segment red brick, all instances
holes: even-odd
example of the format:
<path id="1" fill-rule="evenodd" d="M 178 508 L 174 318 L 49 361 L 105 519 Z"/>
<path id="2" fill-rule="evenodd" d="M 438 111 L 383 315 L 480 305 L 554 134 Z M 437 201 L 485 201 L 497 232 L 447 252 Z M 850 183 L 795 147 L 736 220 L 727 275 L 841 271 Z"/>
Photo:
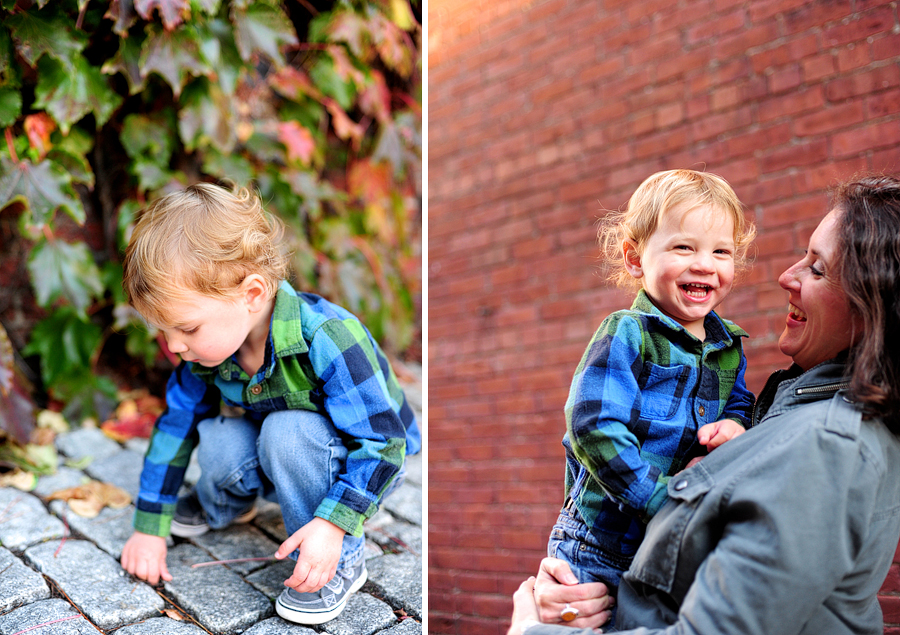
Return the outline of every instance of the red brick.
<path id="1" fill-rule="evenodd" d="M 826 45 L 832 47 L 865 40 L 867 38 L 883 32 L 888 32 L 893 28 L 895 20 L 893 6 L 883 6 L 867 12 L 855 15 L 847 23 L 843 22 L 823 31 L 823 39 Z"/>
<path id="2" fill-rule="evenodd" d="M 865 120 L 864 104 L 860 101 L 854 101 L 844 104 L 827 108 L 818 112 L 795 119 L 794 124 L 794 132 L 800 137 L 820 134 L 848 128 Z"/>
<path id="3" fill-rule="evenodd" d="M 873 59 L 879 61 L 894 58 L 900 56 L 900 34 L 890 33 L 886 33 L 873 38 L 872 50 Z"/>
<path id="4" fill-rule="evenodd" d="M 833 56 L 828 53 L 809 57 L 801 60 L 802 78 L 805 83 L 812 83 L 834 75 L 835 73 L 835 61 Z"/>
<path id="5" fill-rule="evenodd" d="M 891 145 L 900 142 L 900 121 L 894 120 L 864 128 L 836 134 L 833 139 L 833 151 L 836 156 L 843 156 L 853 153 L 870 151 L 874 149 Z"/>

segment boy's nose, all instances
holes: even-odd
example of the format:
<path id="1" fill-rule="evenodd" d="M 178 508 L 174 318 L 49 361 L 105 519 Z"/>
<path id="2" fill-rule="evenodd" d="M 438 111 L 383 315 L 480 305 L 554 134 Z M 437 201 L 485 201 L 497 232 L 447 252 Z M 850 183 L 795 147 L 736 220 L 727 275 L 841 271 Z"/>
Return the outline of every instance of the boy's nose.
<path id="1" fill-rule="evenodd" d="M 173 353 L 179 354 L 184 352 L 188 350 L 187 346 L 177 338 L 173 337 L 167 337 L 166 340 L 169 350 Z"/>
<path id="2" fill-rule="evenodd" d="M 714 267 L 712 257 L 708 254 L 700 253 L 698 252 L 694 258 L 691 266 L 693 270 L 707 272 L 713 271 Z"/>

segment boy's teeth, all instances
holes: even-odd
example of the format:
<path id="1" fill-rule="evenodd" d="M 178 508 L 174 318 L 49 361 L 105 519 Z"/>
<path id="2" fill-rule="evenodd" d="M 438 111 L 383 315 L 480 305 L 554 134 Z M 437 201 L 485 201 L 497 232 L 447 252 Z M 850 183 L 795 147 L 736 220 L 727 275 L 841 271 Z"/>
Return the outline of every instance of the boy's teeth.
<path id="1" fill-rule="evenodd" d="M 798 321 L 806 321 L 807 317 L 806 314 L 793 304 L 789 304 L 789 313 L 791 317 Z"/>
<path id="2" fill-rule="evenodd" d="M 709 290 L 709 287 L 704 285 L 699 285 L 687 284 L 682 287 L 687 295 L 694 297 L 702 297 L 706 296 Z"/>

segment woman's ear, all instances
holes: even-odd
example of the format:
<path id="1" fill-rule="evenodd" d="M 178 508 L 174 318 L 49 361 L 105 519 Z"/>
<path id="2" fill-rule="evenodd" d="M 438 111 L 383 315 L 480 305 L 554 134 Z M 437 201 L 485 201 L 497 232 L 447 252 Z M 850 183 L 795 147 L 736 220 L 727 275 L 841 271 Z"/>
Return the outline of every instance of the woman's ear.
<path id="1" fill-rule="evenodd" d="M 264 279 L 258 274 L 251 274 L 245 278 L 241 284 L 241 297 L 245 303 L 250 312 L 258 312 L 265 308 L 268 301 L 268 287 Z"/>
<path id="2" fill-rule="evenodd" d="M 623 241 L 622 246 L 624 265 L 628 273 L 633 277 L 637 279 L 641 278 L 643 274 L 641 263 L 641 257 L 637 247 L 631 240 L 627 239 Z"/>

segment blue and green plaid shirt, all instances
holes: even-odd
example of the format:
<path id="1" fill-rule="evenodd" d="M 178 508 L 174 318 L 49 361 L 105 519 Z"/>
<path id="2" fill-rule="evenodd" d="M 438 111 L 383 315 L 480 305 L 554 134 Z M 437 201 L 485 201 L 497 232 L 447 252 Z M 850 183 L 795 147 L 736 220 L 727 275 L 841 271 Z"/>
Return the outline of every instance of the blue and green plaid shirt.
<path id="1" fill-rule="evenodd" d="M 699 426 L 729 417 L 749 426 L 754 397 L 745 384 L 746 359 L 742 352 L 741 337 L 748 337 L 743 329 L 711 312 L 704 320 L 706 339 L 702 342 L 671 318 L 663 314 L 641 290 L 630 309 L 608 315 L 594 335 L 574 375 L 565 409 L 567 432 L 563 440 L 567 456 L 566 493 L 575 503 L 584 522 L 603 544 L 619 544 L 621 555 L 633 555 L 643 536 L 645 525 L 666 500 L 666 482 L 693 458 L 706 452 L 696 439 Z"/>
<path id="2" fill-rule="evenodd" d="M 310 293 L 298 293 L 284 281 L 277 292 L 263 367 L 250 378 L 233 357 L 213 369 L 183 361 L 171 375 L 166 392 L 166 409 L 155 424 L 144 463 L 134 525 L 141 533 L 168 536 L 177 496 L 192 451 L 197 441 L 196 424 L 217 414 L 221 403 L 245 409 L 247 417 L 261 422 L 268 413 L 288 409 L 314 410 L 330 418 L 339 432 L 348 439 L 348 455 L 343 471 L 315 513 L 355 536 L 362 535 L 362 522 L 376 512 L 382 493 L 401 467 L 406 455 L 418 452 L 422 443 L 414 414 L 382 350 L 358 319 L 346 310 Z"/>

